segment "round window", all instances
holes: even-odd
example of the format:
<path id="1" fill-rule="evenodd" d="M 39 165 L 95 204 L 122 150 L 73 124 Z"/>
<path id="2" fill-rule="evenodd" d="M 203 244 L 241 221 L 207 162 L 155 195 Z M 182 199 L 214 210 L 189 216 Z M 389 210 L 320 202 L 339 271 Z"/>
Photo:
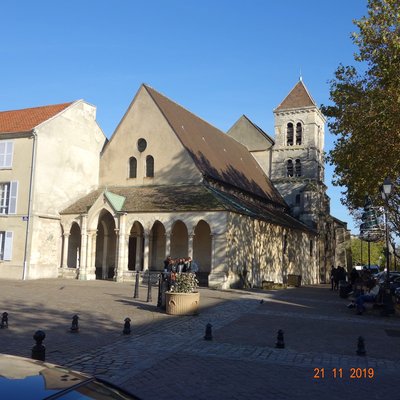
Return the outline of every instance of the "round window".
<path id="1" fill-rule="evenodd" d="M 143 152 L 146 148 L 147 147 L 147 143 L 145 139 L 144 138 L 140 138 L 137 143 L 137 147 L 139 152 Z"/>

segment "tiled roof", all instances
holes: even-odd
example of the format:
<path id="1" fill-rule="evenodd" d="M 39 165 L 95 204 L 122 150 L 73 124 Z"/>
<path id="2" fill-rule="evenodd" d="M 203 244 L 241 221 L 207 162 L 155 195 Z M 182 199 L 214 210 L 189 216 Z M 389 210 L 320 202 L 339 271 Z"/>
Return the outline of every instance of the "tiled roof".
<path id="1" fill-rule="evenodd" d="M 316 104 L 309 93 L 302 80 L 300 80 L 294 87 L 286 97 L 274 111 L 282 111 L 280 110 L 299 108 L 312 106 L 316 106 Z"/>
<path id="2" fill-rule="evenodd" d="M 31 108 L 9 111 L 4 111 L 0 112 L 0 133 L 18 133 L 29 132 L 31 131 L 40 124 L 58 114 L 72 104 L 71 102 L 67 103 Z"/>
<path id="3" fill-rule="evenodd" d="M 247 192 L 260 196 L 269 201 L 277 204 L 286 206 L 283 199 L 246 147 L 208 123 L 146 85 L 143 85 L 147 90 L 192 158 L 203 175 L 229 184 Z"/>
<path id="4" fill-rule="evenodd" d="M 180 186 L 152 186 L 130 187 L 108 187 L 107 191 L 117 195 L 125 197 L 125 201 L 122 207 L 121 211 L 130 212 L 151 212 L 156 211 L 160 212 L 187 211 L 218 210 L 225 210 L 225 208 L 205 186 L 189 186 L 184 185 Z M 86 213 L 106 188 L 101 188 L 90 193 L 77 201 L 61 212 L 61 214 L 77 214 Z"/>
<path id="5" fill-rule="evenodd" d="M 98 189 L 90 193 L 77 201 L 59 214 L 86 214 L 96 201 L 102 194 L 109 193 L 124 197 L 125 201 L 120 211 L 129 213 L 152 212 L 229 211 L 259 219 L 275 224 L 305 231 L 310 231 L 310 229 L 294 218 L 287 214 L 281 209 L 270 207 L 265 203 L 252 201 L 203 185 L 194 186 L 190 185 L 182 185 L 178 186 L 152 186 L 130 187 L 111 187 Z"/>

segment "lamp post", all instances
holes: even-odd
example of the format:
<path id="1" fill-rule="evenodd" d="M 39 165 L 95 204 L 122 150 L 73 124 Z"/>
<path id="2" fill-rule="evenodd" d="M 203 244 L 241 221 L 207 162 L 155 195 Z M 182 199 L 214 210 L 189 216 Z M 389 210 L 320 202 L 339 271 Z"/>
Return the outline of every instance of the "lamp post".
<path id="1" fill-rule="evenodd" d="M 384 301 L 385 307 L 384 311 L 386 315 L 392 314 L 394 312 L 394 308 L 393 301 L 390 289 L 390 276 L 389 272 L 390 270 L 389 247 L 389 237 L 388 214 L 388 200 L 392 190 L 392 184 L 388 176 L 384 181 L 381 187 L 381 194 L 384 201 L 385 230 L 386 248 L 386 255 L 385 253 L 386 261 L 386 271 L 385 294 Z"/>

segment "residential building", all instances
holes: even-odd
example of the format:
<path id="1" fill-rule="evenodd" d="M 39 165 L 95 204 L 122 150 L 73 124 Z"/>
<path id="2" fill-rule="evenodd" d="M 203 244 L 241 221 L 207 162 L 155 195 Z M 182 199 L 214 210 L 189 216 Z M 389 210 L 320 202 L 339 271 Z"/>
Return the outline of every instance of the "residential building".
<path id="1" fill-rule="evenodd" d="M 77 197 L 82 196 L 98 185 L 99 173 L 99 156 L 106 139 L 95 119 L 96 108 L 81 100 L 75 102 L 11 111 L 0 112 L 0 278 L 28 279 L 57 277 L 62 253 L 62 235 L 59 212 Z"/>

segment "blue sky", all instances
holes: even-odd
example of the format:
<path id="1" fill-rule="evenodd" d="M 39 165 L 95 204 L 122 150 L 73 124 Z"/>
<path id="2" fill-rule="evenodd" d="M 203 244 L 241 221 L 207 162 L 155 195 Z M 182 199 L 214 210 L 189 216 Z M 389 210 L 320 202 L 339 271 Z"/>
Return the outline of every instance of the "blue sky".
<path id="1" fill-rule="evenodd" d="M 352 21 L 366 14 L 367 0 L 340 0 L 332 1 L 310 0 L 283 0 L 279 2 L 268 0 L 125 0 L 106 1 L 98 0 L 40 1 L 16 0 L 3 3 L 1 9 L 0 35 L 2 39 L 0 48 L 1 70 L 0 110 L 17 109 L 84 99 L 97 106 L 97 119 L 105 134 L 110 137 L 134 96 L 141 83 L 146 83 L 225 132 L 243 113 L 273 137 L 274 124 L 272 110 L 281 102 L 298 80 L 301 72 L 303 80 L 317 104 L 327 104 L 329 100 L 329 82 L 339 64 L 354 64 L 353 54 L 356 50 L 349 36 L 355 29 Z M 333 215 L 347 222 L 354 233 L 358 233 L 345 207 L 340 204 L 340 189 L 331 185 L 332 167 L 326 166 L 326 177 Z M 331 149 L 334 139 L 327 130 L 325 150 Z"/>

